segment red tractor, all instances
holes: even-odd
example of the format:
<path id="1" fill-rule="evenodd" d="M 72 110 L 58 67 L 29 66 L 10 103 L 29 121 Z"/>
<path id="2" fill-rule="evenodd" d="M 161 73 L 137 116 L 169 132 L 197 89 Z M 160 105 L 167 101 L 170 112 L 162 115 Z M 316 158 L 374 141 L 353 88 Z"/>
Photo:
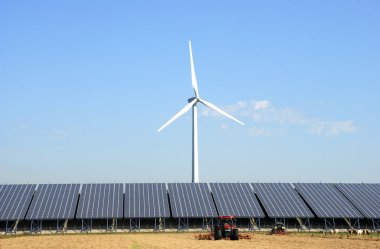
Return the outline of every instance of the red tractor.
<path id="1" fill-rule="evenodd" d="M 287 234 L 286 229 L 283 223 L 281 222 L 276 222 L 273 227 L 269 234 L 271 235 L 275 234 L 280 235 L 285 235 Z"/>
<path id="2" fill-rule="evenodd" d="M 223 238 L 228 238 L 231 240 L 238 240 L 239 238 L 239 234 L 238 229 L 236 226 L 236 221 L 235 216 L 219 216 L 217 219 L 216 224 L 214 228 L 214 238 L 215 240 L 219 240 Z"/>

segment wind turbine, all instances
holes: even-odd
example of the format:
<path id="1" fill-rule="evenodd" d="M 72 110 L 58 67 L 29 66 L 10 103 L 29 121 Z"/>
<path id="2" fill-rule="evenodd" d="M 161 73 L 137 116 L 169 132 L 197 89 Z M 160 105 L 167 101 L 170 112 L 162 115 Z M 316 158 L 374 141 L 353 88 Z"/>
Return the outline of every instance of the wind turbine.
<path id="1" fill-rule="evenodd" d="M 189 41 L 189 50 L 190 54 L 191 70 L 192 86 L 194 90 L 195 96 L 189 99 L 188 100 L 188 104 L 183 108 L 168 121 L 161 127 L 156 131 L 159 132 L 163 130 L 163 129 L 192 108 L 192 137 L 192 183 L 199 183 L 199 173 L 198 150 L 198 140 L 197 107 L 197 103 L 201 103 L 210 108 L 244 126 L 244 123 L 233 117 L 222 110 L 213 104 L 204 100 L 200 98 L 198 88 L 194 66 L 193 58 L 192 53 L 191 41 Z"/>

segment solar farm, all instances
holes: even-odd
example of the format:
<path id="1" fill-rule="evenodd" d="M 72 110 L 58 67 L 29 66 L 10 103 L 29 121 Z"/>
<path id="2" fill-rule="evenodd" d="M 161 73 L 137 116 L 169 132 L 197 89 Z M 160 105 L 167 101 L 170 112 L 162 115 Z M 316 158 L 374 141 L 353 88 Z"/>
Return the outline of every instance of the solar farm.
<path id="1" fill-rule="evenodd" d="M 234 215 L 240 228 L 245 231 L 264 231 L 278 221 L 282 222 L 290 229 L 297 231 L 311 231 L 317 229 L 332 229 L 363 228 L 373 230 L 380 230 L 380 184 L 340 184 L 318 183 L 218 183 L 116 183 L 112 184 L 46 184 L 0 185 L 0 214 L 1 234 L 22 234 L 26 233 L 37 234 L 48 232 L 53 233 L 129 232 L 150 231 L 210 231 L 217 216 Z"/>

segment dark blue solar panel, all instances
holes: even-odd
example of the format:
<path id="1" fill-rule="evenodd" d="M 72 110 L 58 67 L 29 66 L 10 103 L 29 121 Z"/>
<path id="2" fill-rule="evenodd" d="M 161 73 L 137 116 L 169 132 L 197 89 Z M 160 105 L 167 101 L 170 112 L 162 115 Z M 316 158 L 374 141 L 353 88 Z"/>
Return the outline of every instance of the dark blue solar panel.
<path id="1" fill-rule="evenodd" d="M 313 218 L 314 216 L 305 203 L 299 195 L 291 185 L 290 183 L 252 183 L 254 190 L 263 206 L 269 217 L 274 218 Z"/>
<path id="2" fill-rule="evenodd" d="M 133 183 L 125 185 L 125 201 L 124 218 L 161 218 L 170 217 L 170 212 L 169 205 L 166 188 L 165 184 L 161 183 Z"/>
<path id="3" fill-rule="evenodd" d="M 211 190 L 213 195 L 218 212 L 219 216 L 228 216 L 232 215 L 238 217 L 257 218 L 261 218 L 265 216 L 263 211 L 260 206 L 256 197 L 253 191 L 248 183 L 210 183 Z"/>
<path id="4" fill-rule="evenodd" d="M 30 220 L 69 219 L 73 219 L 74 217 L 76 207 L 79 193 L 80 184 L 42 184 L 38 186 L 38 187 L 28 212 L 26 219 Z"/>
<path id="5" fill-rule="evenodd" d="M 119 183 L 117 184 L 83 184 L 82 187 L 77 211 L 76 218 L 81 219 L 100 219 L 123 218 L 123 184 Z"/>
<path id="6" fill-rule="evenodd" d="M 24 218 L 28 208 L 33 196 L 36 186 L 37 185 L 22 184 L 24 185 L 3 185 L 0 191 L 0 220 L 5 221 L 15 220 L 19 220 Z"/>
<path id="7" fill-rule="evenodd" d="M 333 184 L 313 183 L 296 183 L 294 185 L 303 198 L 308 204 L 314 212 L 319 218 L 364 218 L 361 214 L 342 194 Z"/>
<path id="8" fill-rule="evenodd" d="M 189 218 L 216 217 L 217 213 L 212 198 L 211 194 L 206 183 L 168 183 L 168 190 L 170 199 L 172 214 L 174 218 L 180 218 L 185 217 Z"/>
<path id="9" fill-rule="evenodd" d="M 380 191 L 377 190 L 376 184 L 365 184 L 334 184 L 354 205 L 366 218 L 375 219 L 380 219 Z"/>
<path id="10" fill-rule="evenodd" d="M 371 188 L 376 192 L 376 195 L 380 197 L 380 184 L 370 184 Z"/>

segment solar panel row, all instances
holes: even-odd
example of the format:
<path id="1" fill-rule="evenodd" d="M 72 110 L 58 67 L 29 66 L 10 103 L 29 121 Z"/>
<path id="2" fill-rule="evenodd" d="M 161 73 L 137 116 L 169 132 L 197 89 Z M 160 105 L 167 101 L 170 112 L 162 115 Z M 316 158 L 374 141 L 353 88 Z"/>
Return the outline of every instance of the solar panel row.
<path id="1" fill-rule="evenodd" d="M 41 184 L 36 190 L 36 185 L 0 185 L 0 220 L 4 221 L 19 220 L 25 218 L 29 220 L 60 219 L 73 219 L 76 210 L 76 218 L 81 219 L 132 218 L 152 218 L 169 217 L 180 218 L 184 217 L 191 218 L 215 217 L 219 215 L 234 215 L 238 217 L 264 217 L 264 213 L 257 199 L 256 194 L 270 218 L 289 218 L 293 217 L 310 218 L 314 216 L 303 201 L 305 200 L 318 218 L 364 218 L 380 219 L 380 184 L 314 184 L 300 183 L 294 184 L 299 195 L 290 184 L 256 183 L 251 185 L 247 183 L 211 183 L 209 188 L 206 183 L 169 183 L 167 192 L 165 184 L 145 184 L 126 184 L 123 192 L 124 184 L 83 184 L 77 210 L 76 209 L 80 184 Z M 170 216 L 169 199 L 172 213 Z M 25 217 L 29 204 L 29 211 Z M 125 205 L 123 210 L 123 201 Z"/>
<path id="2" fill-rule="evenodd" d="M 335 185 L 354 205 L 366 218 L 375 219 L 380 219 L 380 184 L 337 184 Z"/>
<path id="3" fill-rule="evenodd" d="M 248 183 L 210 183 L 212 194 L 214 198 L 218 213 L 221 216 L 228 216 L 233 215 L 237 217 L 255 217 L 259 218 L 265 216 L 263 211 L 260 206 L 257 199 Z"/>
<path id="4" fill-rule="evenodd" d="M 286 218 L 290 217 L 309 218 L 315 217 L 294 189 L 289 183 L 253 183 L 252 185 L 256 194 L 261 202 L 269 217 L 274 218 Z"/>
<path id="5" fill-rule="evenodd" d="M 172 212 L 173 217 L 176 218 L 186 217 L 191 218 L 216 217 L 217 213 L 212 198 L 211 194 L 206 183 L 197 183 L 193 184 L 189 183 L 168 183 L 168 189 L 169 193 Z"/>
<path id="6" fill-rule="evenodd" d="M 337 218 L 341 217 L 350 218 L 363 218 L 363 216 L 338 190 L 333 184 L 311 183 L 296 183 L 295 186 L 297 190 L 309 205 L 319 218 Z"/>
<path id="7" fill-rule="evenodd" d="M 161 218 L 170 217 L 170 212 L 166 188 L 165 184 L 161 183 L 135 183 L 131 184 L 125 184 L 125 200 L 124 217 L 129 218 Z"/>
<path id="8" fill-rule="evenodd" d="M 122 218 L 123 216 L 123 184 L 83 184 L 81 192 L 81 198 L 79 199 L 79 203 L 76 217 L 80 219 L 97 219 L 97 218 L 101 219 Z"/>
<path id="9" fill-rule="evenodd" d="M 11 220 L 19 220 L 24 218 L 26 212 L 35 191 L 36 185 L 22 184 L 24 185 L 2 185 L 0 192 L 0 220 L 6 221 Z"/>
<path id="10" fill-rule="evenodd" d="M 32 202 L 27 215 L 26 219 L 30 220 L 59 219 L 70 219 L 74 218 L 75 211 L 79 192 L 80 184 L 41 184 L 38 188 Z"/>

